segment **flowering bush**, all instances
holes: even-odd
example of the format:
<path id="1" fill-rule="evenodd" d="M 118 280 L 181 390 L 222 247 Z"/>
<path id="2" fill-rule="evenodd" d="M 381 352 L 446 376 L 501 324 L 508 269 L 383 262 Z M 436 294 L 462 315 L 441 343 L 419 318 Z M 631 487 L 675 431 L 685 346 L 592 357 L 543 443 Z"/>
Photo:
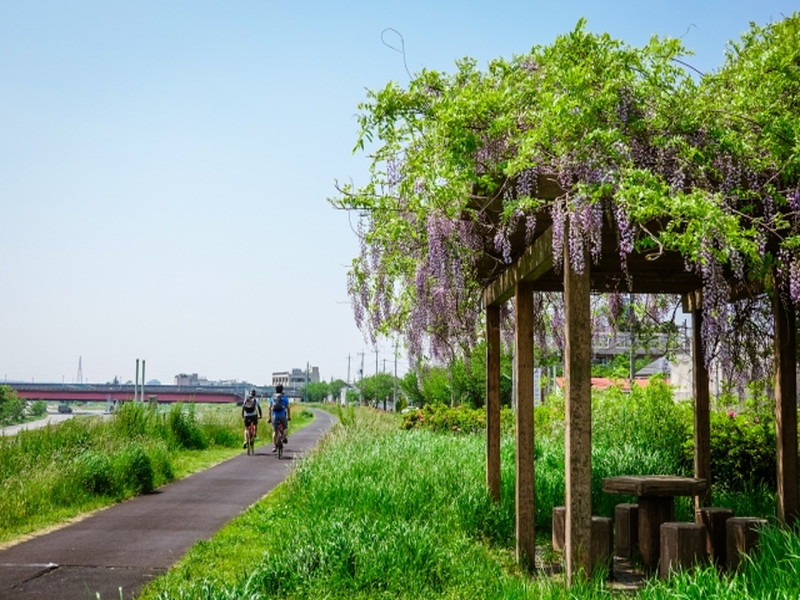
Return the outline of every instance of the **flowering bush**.
<path id="1" fill-rule="evenodd" d="M 424 428 L 439 432 L 462 433 L 476 433 L 486 429 L 486 409 L 475 409 L 465 406 L 451 407 L 441 404 L 431 404 L 419 409 L 410 411 L 404 415 L 403 424 L 403 429 Z M 501 428 L 509 430 L 513 427 L 513 413 L 508 409 L 501 409 Z"/>
<path id="2" fill-rule="evenodd" d="M 775 464 L 776 442 L 774 419 L 768 414 L 757 414 L 750 412 L 737 413 L 731 410 L 721 410 L 711 412 L 710 432 L 711 436 L 711 462 L 712 478 L 714 485 L 724 490 L 735 491 L 744 491 L 762 485 L 774 489 L 776 485 L 776 468 Z M 684 446 L 687 461 L 692 459 L 694 448 L 691 439 Z"/>

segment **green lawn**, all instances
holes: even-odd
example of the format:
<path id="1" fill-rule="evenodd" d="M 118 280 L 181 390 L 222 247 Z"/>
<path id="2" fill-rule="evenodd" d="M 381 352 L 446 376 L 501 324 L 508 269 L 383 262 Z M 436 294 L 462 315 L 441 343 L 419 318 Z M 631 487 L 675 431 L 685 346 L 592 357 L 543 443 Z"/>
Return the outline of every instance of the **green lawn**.
<path id="1" fill-rule="evenodd" d="M 521 574 L 514 563 L 513 472 L 513 442 L 509 437 L 503 441 L 503 499 L 496 505 L 486 495 L 484 480 L 485 443 L 482 434 L 451 434 L 421 430 L 403 431 L 397 417 L 359 409 L 340 413 L 341 420 L 317 451 L 309 456 L 276 491 L 235 519 L 210 541 L 198 543 L 168 574 L 155 580 L 141 593 L 144 600 L 311 598 L 343 599 L 402 598 L 465 598 L 508 599 L 629 597 L 630 593 L 614 590 L 602 575 L 567 589 L 561 575 Z M 798 535 L 771 528 L 762 535 L 762 551 L 741 573 L 721 576 L 710 567 L 663 582 L 654 579 L 634 595 L 641 598 L 796 598 L 800 592 Z M 540 540 L 546 546 L 549 531 Z"/>

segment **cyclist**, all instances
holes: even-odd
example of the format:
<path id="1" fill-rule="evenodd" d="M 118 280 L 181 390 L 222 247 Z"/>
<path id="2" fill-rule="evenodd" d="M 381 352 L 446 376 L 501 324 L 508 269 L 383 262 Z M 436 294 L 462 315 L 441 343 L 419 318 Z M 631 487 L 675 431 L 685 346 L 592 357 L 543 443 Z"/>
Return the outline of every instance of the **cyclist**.
<path id="1" fill-rule="evenodd" d="M 247 430 L 250 424 L 254 424 L 254 440 L 257 433 L 258 424 L 258 420 L 263 417 L 260 403 L 256 395 L 256 391 L 252 389 L 242 405 L 241 414 L 244 421 L 244 441 L 243 448 L 247 448 Z"/>
<path id="2" fill-rule="evenodd" d="M 288 422 L 290 419 L 289 399 L 283 394 L 283 385 L 277 384 L 274 396 L 270 399 L 269 410 L 269 422 L 271 422 L 273 427 L 273 452 L 277 452 L 277 438 L 278 424 L 283 422 L 284 430 L 284 435 L 283 444 L 288 443 Z"/>

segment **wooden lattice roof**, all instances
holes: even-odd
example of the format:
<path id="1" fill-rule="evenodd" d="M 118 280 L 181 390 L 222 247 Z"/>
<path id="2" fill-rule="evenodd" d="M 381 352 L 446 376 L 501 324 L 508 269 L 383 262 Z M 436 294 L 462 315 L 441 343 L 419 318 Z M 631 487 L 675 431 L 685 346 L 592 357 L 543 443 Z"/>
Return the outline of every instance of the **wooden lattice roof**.
<path id="1" fill-rule="evenodd" d="M 623 263 L 619 249 L 619 234 L 610 217 L 606 214 L 602 231 L 601 252 L 598 260 L 590 265 L 591 290 L 595 292 L 606 293 L 618 292 L 678 294 L 684 296 L 701 288 L 702 280 L 698 274 L 687 269 L 686 262 L 679 252 L 671 251 L 634 252 L 628 255 Z M 515 283 L 521 281 L 533 282 L 536 291 L 563 291 L 563 272 L 553 257 L 553 224 L 548 208 L 537 212 L 533 236 L 526 236 L 523 223 L 509 237 L 511 264 L 505 263 L 494 246 L 494 232 L 490 230 L 484 239 L 484 257 L 478 264 L 478 277 L 485 287 L 484 306 L 505 301 L 512 296 Z M 489 199 L 476 193 L 473 206 L 488 215 L 486 220 L 495 225 L 498 221 L 502 203 L 497 196 Z M 537 189 L 539 198 L 552 200 L 565 193 L 552 176 L 539 175 Z"/>

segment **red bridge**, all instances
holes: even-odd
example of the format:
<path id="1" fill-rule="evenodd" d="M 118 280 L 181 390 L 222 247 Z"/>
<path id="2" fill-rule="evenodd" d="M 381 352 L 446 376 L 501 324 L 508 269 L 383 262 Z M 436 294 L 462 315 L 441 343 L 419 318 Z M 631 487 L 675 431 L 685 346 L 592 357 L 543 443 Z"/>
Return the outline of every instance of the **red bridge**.
<path id="1" fill-rule="evenodd" d="M 45 383 L 4 383 L 15 390 L 18 397 L 32 401 L 37 400 L 67 402 L 121 402 L 134 400 L 134 384 L 67 384 Z M 193 386 L 153 385 L 144 387 L 143 398 L 161 403 L 181 402 L 186 403 L 228 403 L 241 402 L 250 388 L 249 386 Z"/>

